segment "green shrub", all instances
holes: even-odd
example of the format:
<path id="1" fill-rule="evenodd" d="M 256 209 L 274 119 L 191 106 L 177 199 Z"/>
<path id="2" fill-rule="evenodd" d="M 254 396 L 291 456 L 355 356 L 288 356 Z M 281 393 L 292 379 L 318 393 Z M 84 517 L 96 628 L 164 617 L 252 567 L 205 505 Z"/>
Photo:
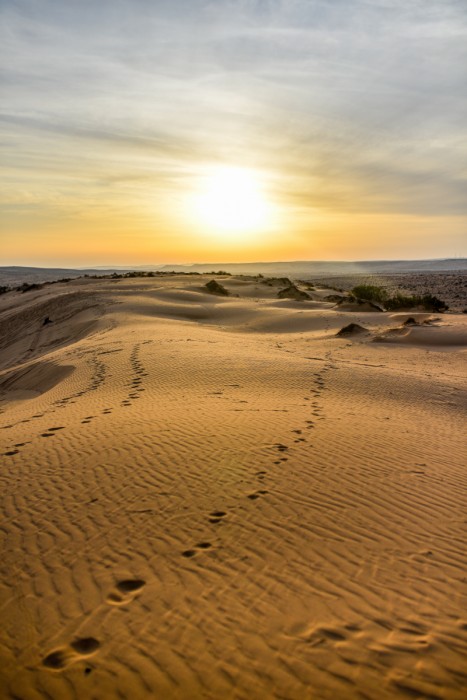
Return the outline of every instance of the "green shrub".
<path id="1" fill-rule="evenodd" d="M 386 291 L 382 288 L 375 285 L 371 285 L 361 284 L 363 285 L 358 285 L 351 290 L 352 295 L 358 298 L 379 303 L 384 304 L 388 296 Z"/>

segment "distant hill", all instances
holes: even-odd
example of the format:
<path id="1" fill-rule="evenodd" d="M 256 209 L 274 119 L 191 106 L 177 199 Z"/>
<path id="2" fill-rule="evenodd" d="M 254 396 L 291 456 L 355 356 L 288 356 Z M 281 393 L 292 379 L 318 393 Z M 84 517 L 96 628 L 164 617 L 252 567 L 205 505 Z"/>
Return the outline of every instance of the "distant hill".
<path id="1" fill-rule="evenodd" d="M 18 266 L 0 266 L 0 285 L 9 286 L 18 286 L 24 282 L 29 283 L 37 283 L 50 282 L 65 278 L 73 278 L 80 277 L 86 274 L 91 275 L 99 275 L 109 273 L 116 271 L 121 272 L 121 268 L 102 269 L 93 268 L 89 269 L 59 268 L 26 267 Z M 126 271 L 132 268 L 125 268 Z"/>
<path id="2" fill-rule="evenodd" d="M 313 278 L 327 277 L 335 275 L 396 273 L 413 272 L 434 272 L 467 270 L 467 258 L 459 259 L 424 260 L 368 261 L 345 262 L 323 261 L 264 262 L 246 263 L 218 263 L 183 265 L 165 265 L 161 270 L 166 271 L 172 270 L 183 272 L 205 272 L 221 270 L 234 274 L 261 274 L 269 276 L 284 276 L 298 278 Z"/>
<path id="3" fill-rule="evenodd" d="M 0 285 L 11 286 L 18 286 L 24 282 L 31 283 L 49 282 L 65 278 L 74 278 L 86 275 L 92 276 L 115 272 L 121 273 L 134 270 L 141 271 L 153 271 L 198 272 L 225 271 L 231 274 L 241 274 L 289 277 L 297 279 L 322 278 L 333 276 L 363 274 L 393 274 L 411 272 L 420 272 L 467 271 L 467 258 L 456 258 L 454 259 L 420 260 L 372 261 L 341 262 L 327 261 L 256 262 L 248 263 L 212 263 L 185 265 L 149 265 L 82 268 L 52 268 L 9 266 L 0 266 Z"/>

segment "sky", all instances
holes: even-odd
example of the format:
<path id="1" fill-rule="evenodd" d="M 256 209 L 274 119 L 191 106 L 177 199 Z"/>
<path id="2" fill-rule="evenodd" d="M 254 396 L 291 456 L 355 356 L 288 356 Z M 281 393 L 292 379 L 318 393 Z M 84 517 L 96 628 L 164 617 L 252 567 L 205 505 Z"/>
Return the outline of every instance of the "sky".
<path id="1" fill-rule="evenodd" d="M 98 0 L 0 0 L 1 129 L 0 265 L 85 266 L 234 261 L 406 259 L 466 256 L 467 245 L 467 0 Z"/>

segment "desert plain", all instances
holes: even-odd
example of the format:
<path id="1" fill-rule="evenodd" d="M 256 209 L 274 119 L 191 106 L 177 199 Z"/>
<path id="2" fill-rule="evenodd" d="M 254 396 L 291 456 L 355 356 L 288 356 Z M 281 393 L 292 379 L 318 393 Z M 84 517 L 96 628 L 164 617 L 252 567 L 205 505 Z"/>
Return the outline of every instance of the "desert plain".
<path id="1" fill-rule="evenodd" d="M 168 275 L 145 279 L 80 279 L 0 296 L 0 489 L 2 501 L 0 579 L 0 698 L 15 700 L 266 700 L 383 700 L 400 699 L 465 700 L 467 687 L 465 371 L 467 316 L 460 313 L 433 314 L 417 310 L 393 313 L 325 300 L 331 291 L 315 286 L 306 301 L 278 298 L 281 281 L 222 275 L 214 277 L 230 295 L 210 294 L 205 286 L 213 275 Z M 352 322 L 364 329 L 339 335 L 338 331 Z"/>

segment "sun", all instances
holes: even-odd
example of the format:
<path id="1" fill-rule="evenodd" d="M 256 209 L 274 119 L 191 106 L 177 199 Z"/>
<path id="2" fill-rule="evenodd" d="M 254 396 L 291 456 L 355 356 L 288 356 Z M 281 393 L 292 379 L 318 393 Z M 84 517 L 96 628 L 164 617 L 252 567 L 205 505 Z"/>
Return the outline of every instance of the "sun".
<path id="1" fill-rule="evenodd" d="M 274 222 L 275 208 L 268 198 L 264 179 L 259 172 L 245 168 L 224 166 L 210 168 L 200 175 L 192 197 L 192 203 L 193 215 L 198 223 L 211 233 L 229 238 L 245 237 L 251 234 L 260 233 L 270 229 Z"/>

